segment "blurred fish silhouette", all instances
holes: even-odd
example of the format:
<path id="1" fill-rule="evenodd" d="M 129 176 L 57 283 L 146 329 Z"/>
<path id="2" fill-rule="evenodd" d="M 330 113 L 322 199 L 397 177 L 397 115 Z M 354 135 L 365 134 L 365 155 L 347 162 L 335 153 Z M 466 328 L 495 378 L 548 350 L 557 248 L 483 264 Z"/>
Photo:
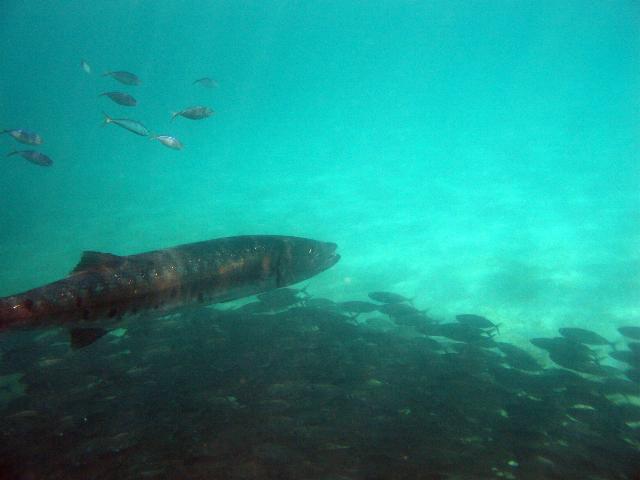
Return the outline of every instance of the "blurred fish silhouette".
<path id="1" fill-rule="evenodd" d="M 120 92 L 105 92 L 98 95 L 99 96 L 106 96 L 116 103 L 125 106 L 134 106 L 137 104 L 137 100 L 132 96 L 126 93 Z"/>
<path id="2" fill-rule="evenodd" d="M 207 88 L 214 88 L 219 86 L 218 82 L 215 80 L 211 78 L 207 77 L 203 77 L 203 78 L 198 79 L 193 82 L 194 85 L 197 84 Z"/>
<path id="3" fill-rule="evenodd" d="M 190 107 L 178 112 L 173 112 L 171 120 L 175 119 L 175 117 L 180 116 L 190 119 L 194 120 L 198 120 L 206 118 L 212 115 L 214 112 L 211 108 L 203 106 L 193 106 L 195 107 Z"/>
<path id="4" fill-rule="evenodd" d="M 23 150 L 21 151 L 13 151 L 7 154 L 7 156 L 19 155 L 27 160 L 32 163 L 41 166 L 50 166 L 54 163 L 49 157 L 41 153 L 34 150 Z"/>
<path id="5" fill-rule="evenodd" d="M 7 129 L 0 131 L 0 134 L 8 133 L 11 136 L 16 140 L 20 142 L 25 144 L 36 145 L 40 145 L 43 141 L 40 135 L 36 133 L 21 129 Z"/>
<path id="6" fill-rule="evenodd" d="M 111 71 L 109 72 L 105 72 L 102 76 L 110 76 L 116 80 L 124 84 L 129 85 L 139 85 L 141 82 L 137 75 L 126 71 Z"/>
<path id="7" fill-rule="evenodd" d="M 84 71 L 85 73 L 90 74 L 91 74 L 92 70 L 88 62 L 83 59 L 82 59 L 80 63 L 81 67 Z"/>

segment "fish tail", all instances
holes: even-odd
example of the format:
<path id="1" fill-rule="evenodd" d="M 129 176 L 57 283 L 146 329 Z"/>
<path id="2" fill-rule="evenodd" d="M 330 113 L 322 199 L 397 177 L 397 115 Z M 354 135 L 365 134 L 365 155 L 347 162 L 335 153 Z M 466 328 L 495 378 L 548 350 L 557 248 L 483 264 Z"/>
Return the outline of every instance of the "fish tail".
<path id="1" fill-rule="evenodd" d="M 12 130 L 6 129 L 2 129 L 1 131 L 0 129 L 0 134 L 2 134 L 10 132 Z"/>
<path id="2" fill-rule="evenodd" d="M 16 151 L 18 150 L 14 150 L 6 154 L 7 157 L 14 155 L 20 152 Z"/>
<path id="3" fill-rule="evenodd" d="M 171 114 L 171 120 L 172 122 L 175 118 L 177 116 L 181 113 L 179 112 L 170 112 Z"/>
<path id="4" fill-rule="evenodd" d="M 102 76 L 108 76 L 112 74 L 112 72 L 110 71 L 103 73 Z"/>
<path id="5" fill-rule="evenodd" d="M 104 116 L 103 121 L 103 126 L 112 122 L 112 118 L 107 114 L 104 112 L 102 112 L 103 116 Z"/>

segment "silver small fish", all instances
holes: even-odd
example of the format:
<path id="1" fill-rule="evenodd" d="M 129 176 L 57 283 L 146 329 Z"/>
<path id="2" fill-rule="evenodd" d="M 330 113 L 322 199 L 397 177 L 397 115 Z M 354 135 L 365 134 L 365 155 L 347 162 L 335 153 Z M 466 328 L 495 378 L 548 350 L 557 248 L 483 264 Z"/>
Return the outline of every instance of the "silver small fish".
<path id="1" fill-rule="evenodd" d="M 141 82 L 137 75 L 129 72 L 123 71 L 112 71 L 108 72 L 104 72 L 103 76 L 110 76 L 116 80 L 124 84 L 129 85 L 139 85 Z"/>
<path id="2" fill-rule="evenodd" d="M 81 67 L 87 74 L 91 74 L 91 68 L 89 64 L 83 59 L 82 59 L 80 63 Z"/>
<path id="3" fill-rule="evenodd" d="M 137 104 L 137 100 L 129 94 L 121 92 L 105 92 L 98 95 L 99 96 L 106 96 L 116 103 L 125 106 L 134 106 Z"/>
<path id="4" fill-rule="evenodd" d="M 179 150 L 183 148 L 183 144 L 176 138 L 171 136 L 165 135 L 152 135 L 149 139 L 157 140 L 161 143 L 167 147 L 172 149 Z"/>
<path id="5" fill-rule="evenodd" d="M 207 88 L 211 88 L 218 87 L 219 85 L 217 81 L 211 78 L 207 77 L 203 77 L 194 81 L 193 84 L 198 84 L 202 86 Z"/>
<path id="6" fill-rule="evenodd" d="M 42 144 L 43 140 L 39 134 L 21 129 L 5 129 L 0 132 L 0 134 L 8 133 L 10 135 L 15 139 L 20 142 L 26 144 L 34 145 L 38 145 Z"/>
<path id="7" fill-rule="evenodd" d="M 207 118 L 213 114 L 213 110 L 208 107 L 200 106 L 193 106 L 195 107 L 190 107 L 181 111 L 172 113 L 172 121 L 177 116 L 182 116 L 189 119 L 196 120 Z"/>
<path id="8" fill-rule="evenodd" d="M 134 120 L 128 119 L 116 119 L 111 117 L 103 112 L 104 118 L 104 124 L 108 124 L 112 123 L 131 132 L 141 136 L 148 136 L 149 132 L 147 128 L 139 122 Z"/>
<path id="9" fill-rule="evenodd" d="M 49 157 L 39 152 L 32 150 L 23 150 L 21 151 L 13 151 L 7 154 L 7 158 L 9 156 L 16 155 L 16 154 L 21 156 L 30 162 L 42 166 L 50 166 L 54 163 Z"/>

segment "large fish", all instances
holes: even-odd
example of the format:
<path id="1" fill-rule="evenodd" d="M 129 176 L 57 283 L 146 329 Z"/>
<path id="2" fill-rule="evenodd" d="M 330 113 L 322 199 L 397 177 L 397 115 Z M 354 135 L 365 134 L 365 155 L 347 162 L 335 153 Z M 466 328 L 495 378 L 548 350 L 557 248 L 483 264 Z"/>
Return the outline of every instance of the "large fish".
<path id="1" fill-rule="evenodd" d="M 97 252 L 84 252 L 79 263 L 68 277 L 16 295 L 0 298 L 0 330 L 29 327 L 68 326 L 72 328 L 72 346 L 81 347 L 90 344 L 105 333 L 104 327 L 126 315 L 152 310 L 164 310 L 194 303 L 215 303 L 233 300 L 293 284 L 311 277 L 333 266 L 341 258 L 335 251 L 338 245 L 299 237 L 259 235 L 221 238 L 128 256 L 122 256 Z"/>

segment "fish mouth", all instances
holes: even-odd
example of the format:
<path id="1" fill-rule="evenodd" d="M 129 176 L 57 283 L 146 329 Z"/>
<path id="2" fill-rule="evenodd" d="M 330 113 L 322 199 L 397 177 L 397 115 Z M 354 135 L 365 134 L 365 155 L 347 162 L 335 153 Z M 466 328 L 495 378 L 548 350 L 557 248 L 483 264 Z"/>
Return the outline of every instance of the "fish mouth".
<path id="1" fill-rule="evenodd" d="M 334 265 L 340 260 L 341 256 L 334 251 L 337 249 L 338 245 L 334 243 L 325 243 L 326 253 L 326 258 L 323 265 L 323 269 L 326 270 Z"/>

